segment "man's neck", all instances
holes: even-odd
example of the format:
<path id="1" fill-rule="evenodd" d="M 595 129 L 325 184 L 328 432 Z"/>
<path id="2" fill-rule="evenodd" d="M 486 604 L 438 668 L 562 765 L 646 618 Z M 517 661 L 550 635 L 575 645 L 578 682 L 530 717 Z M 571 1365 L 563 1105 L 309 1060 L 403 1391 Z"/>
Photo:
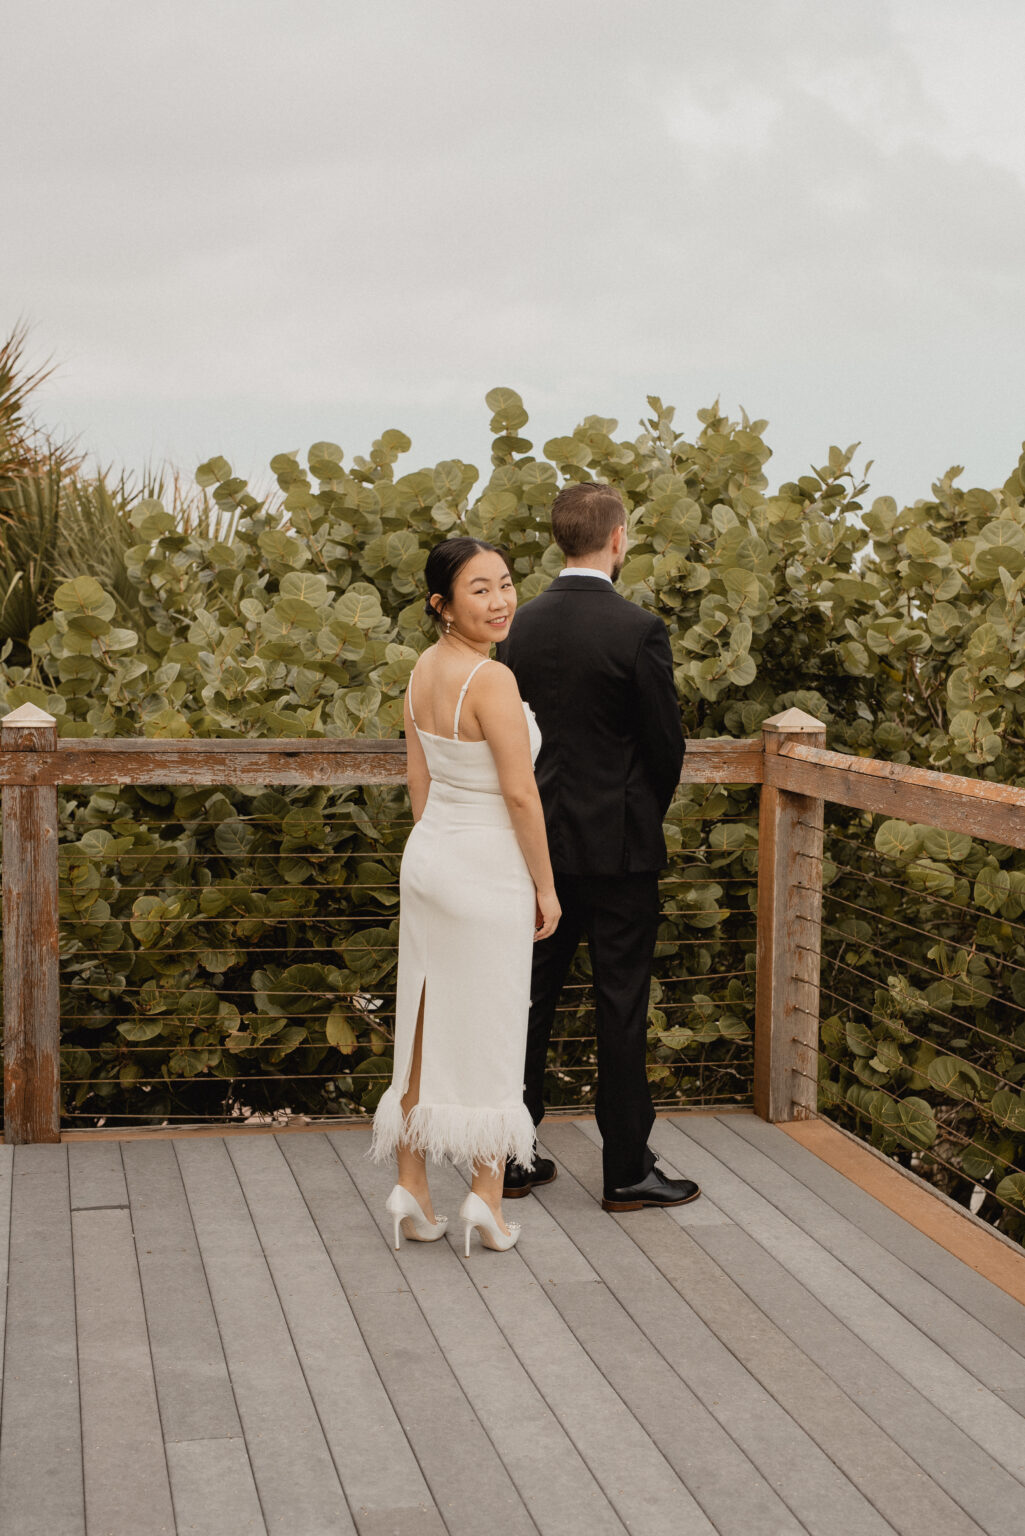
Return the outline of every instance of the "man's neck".
<path id="1" fill-rule="evenodd" d="M 598 552 L 592 556 L 566 560 L 565 569 L 569 571 L 581 568 L 588 570 L 598 570 L 612 579 L 612 560 Z"/>

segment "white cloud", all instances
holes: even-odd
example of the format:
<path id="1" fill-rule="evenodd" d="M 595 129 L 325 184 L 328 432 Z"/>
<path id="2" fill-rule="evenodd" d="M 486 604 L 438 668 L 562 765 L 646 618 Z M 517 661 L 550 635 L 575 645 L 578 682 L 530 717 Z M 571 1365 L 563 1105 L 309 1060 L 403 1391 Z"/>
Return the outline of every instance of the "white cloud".
<path id="1" fill-rule="evenodd" d="M 539 442 L 593 410 L 617 416 L 631 433 L 649 390 L 678 403 L 681 422 L 716 395 L 770 419 L 778 475 L 799 472 L 831 442 L 862 438 L 883 488 L 911 497 L 955 459 L 986 484 L 1006 476 L 1025 430 L 1021 387 L 1025 140 L 1016 74 L 1025 23 L 1005 0 L 978 0 L 969 12 L 947 0 L 762 0 L 706 6 L 682 0 L 523 0 L 511 15 L 462 0 L 320 0 L 153 4 L 9 1 L 8 157 L 17 178 L 0 192 L 8 218 L 0 259 L 0 326 L 25 313 L 63 368 L 43 403 L 104 456 L 131 462 L 168 451 L 187 465 L 217 449 L 254 468 L 280 447 L 327 434 L 357 451 L 386 425 L 403 425 L 424 457 L 458 454 L 486 464 L 485 388 L 500 382 L 520 388 L 539 415 Z"/>

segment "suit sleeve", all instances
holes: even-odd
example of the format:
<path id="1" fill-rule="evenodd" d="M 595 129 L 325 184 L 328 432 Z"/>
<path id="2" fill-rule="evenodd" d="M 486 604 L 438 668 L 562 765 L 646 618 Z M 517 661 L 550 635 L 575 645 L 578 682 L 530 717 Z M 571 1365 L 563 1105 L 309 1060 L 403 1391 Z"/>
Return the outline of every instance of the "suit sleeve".
<path id="1" fill-rule="evenodd" d="M 672 653 L 668 633 L 662 621 L 658 620 L 647 633 L 640 646 L 635 664 L 635 680 L 641 729 L 640 738 L 641 752 L 664 816 L 678 784 L 685 751 L 685 743 L 674 676 Z"/>

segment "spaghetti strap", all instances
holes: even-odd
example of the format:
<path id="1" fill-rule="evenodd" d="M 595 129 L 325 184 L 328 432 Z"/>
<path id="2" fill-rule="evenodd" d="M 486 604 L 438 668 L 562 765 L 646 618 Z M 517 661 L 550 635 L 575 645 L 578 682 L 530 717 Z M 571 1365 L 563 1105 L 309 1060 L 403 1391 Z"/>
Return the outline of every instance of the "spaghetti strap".
<path id="1" fill-rule="evenodd" d="M 481 667 L 489 662 L 491 658 L 485 657 L 470 672 L 463 685 L 458 698 L 455 713 L 453 731 L 453 740 L 459 741 L 458 728 L 461 709 L 464 697 L 472 678 Z"/>

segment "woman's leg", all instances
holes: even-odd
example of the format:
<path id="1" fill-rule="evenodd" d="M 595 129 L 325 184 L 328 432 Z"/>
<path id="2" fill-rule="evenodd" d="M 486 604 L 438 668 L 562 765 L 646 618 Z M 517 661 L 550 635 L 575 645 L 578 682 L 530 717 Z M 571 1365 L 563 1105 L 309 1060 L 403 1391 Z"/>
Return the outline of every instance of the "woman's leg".
<path id="1" fill-rule="evenodd" d="M 433 1222 L 435 1218 L 427 1180 L 426 1160 L 423 1154 L 414 1151 L 400 1141 L 397 1150 L 397 1182 L 416 1198 L 427 1220 Z M 419 1100 L 422 1053 L 422 1040 L 425 986 L 421 994 L 412 1055 L 408 1088 L 401 1101 L 404 1121 Z"/>
<path id="2" fill-rule="evenodd" d="M 482 1198 L 494 1215 L 501 1231 L 507 1235 L 509 1230 L 502 1214 L 501 1203 L 503 1189 L 505 1164 L 504 1159 L 498 1166 L 497 1173 L 487 1164 L 473 1170 L 471 1190 Z"/>

